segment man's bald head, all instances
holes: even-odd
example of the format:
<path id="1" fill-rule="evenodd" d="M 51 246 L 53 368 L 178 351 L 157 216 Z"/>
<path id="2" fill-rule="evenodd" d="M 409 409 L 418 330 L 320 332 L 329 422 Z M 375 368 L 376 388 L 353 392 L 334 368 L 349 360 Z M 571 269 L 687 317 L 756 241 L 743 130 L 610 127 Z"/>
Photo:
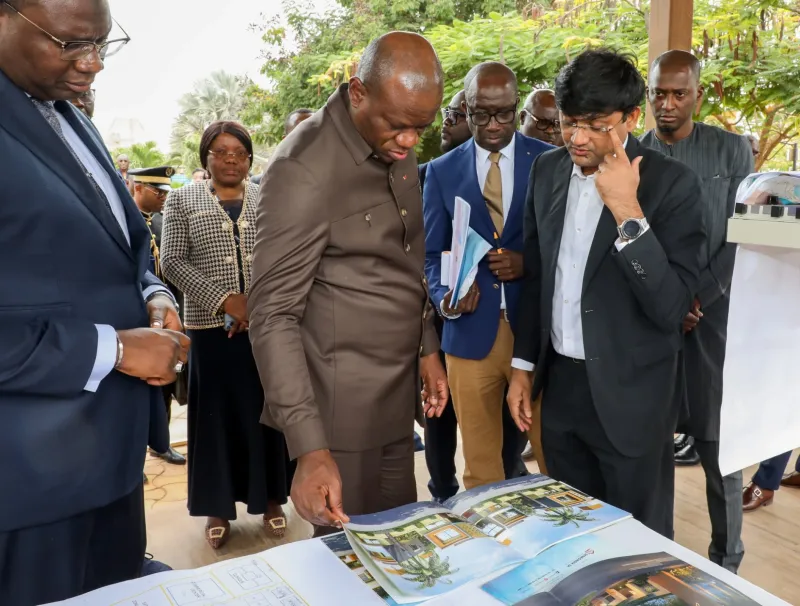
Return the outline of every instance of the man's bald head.
<path id="1" fill-rule="evenodd" d="M 507 87 L 514 92 L 515 96 L 518 94 L 518 85 L 516 76 L 514 72 L 504 64 L 497 62 L 484 62 L 475 66 L 467 73 L 464 83 L 464 91 L 468 102 L 470 101 L 471 95 L 474 96 L 477 90 L 489 84 Z"/>
<path id="2" fill-rule="evenodd" d="M 435 51 L 427 40 L 417 34 L 405 32 L 392 32 L 373 40 L 365 49 L 356 74 L 349 82 L 350 115 L 358 132 L 372 149 L 374 157 L 387 164 L 403 160 L 418 142 L 424 130 L 434 122 L 441 106 L 443 94 L 443 72 Z"/>
<path id="3" fill-rule="evenodd" d="M 439 60 L 431 44 L 423 37 L 417 34 L 408 32 L 391 32 L 373 40 L 363 52 L 357 71 L 356 76 L 369 87 L 381 87 L 388 82 L 394 80 L 400 83 L 408 92 L 433 87 L 443 88 L 444 76 Z"/>
<path id="4" fill-rule="evenodd" d="M 559 115 L 554 92 L 548 89 L 538 89 L 530 93 L 526 100 L 520 115 L 520 131 L 526 136 L 540 140 L 553 145 L 563 146 L 564 144 L 560 129 Z"/>
<path id="5" fill-rule="evenodd" d="M 468 117 L 468 124 L 475 142 L 480 147 L 491 152 L 500 151 L 510 144 L 516 132 L 516 112 L 519 101 L 517 79 L 513 71 L 503 64 L 496 62 L 486 62 L 477 65 L 470 70 L 465 79 L 465 97 L 464 110 Z"/>
<path id="6" fill-rule="evenodd" d="M 664 53 L 653 61 L 648 78 L 647 94 L 656 122 L 657 133 L 662 140 L 670 144 L 689 136 L 693 129 L 693 117 L 699 110 L 703 96 L 703 88 L 700 82 L 700 61 L 693 55 L 687 51 L 673 50 Z"/>
<path id="7" fill-rule="evenodd" d="M 657 57 L 652 63 L 649 76 L 657 78 L 659 73 L 668 71 L 670 72 L 688 70 L 699 85 L 700 80 L 701 68 L 699 60 L 692 54 L 686 51 L 678 50 L 669 50 Z"/>

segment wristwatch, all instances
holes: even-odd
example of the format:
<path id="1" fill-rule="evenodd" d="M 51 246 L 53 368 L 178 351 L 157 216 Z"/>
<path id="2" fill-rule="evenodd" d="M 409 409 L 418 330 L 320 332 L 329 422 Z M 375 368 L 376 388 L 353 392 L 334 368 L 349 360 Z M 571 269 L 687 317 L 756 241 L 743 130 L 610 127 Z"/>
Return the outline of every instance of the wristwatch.
<path id="1" fill-rule="evenodd" d="M 620 239 L 624 242 L 630 242 L 637 239 L 649 229 L 649 225 L 646 218 L 637 219 L 635 218 L 629 218 L 624 221 L 617 227 Z"/>

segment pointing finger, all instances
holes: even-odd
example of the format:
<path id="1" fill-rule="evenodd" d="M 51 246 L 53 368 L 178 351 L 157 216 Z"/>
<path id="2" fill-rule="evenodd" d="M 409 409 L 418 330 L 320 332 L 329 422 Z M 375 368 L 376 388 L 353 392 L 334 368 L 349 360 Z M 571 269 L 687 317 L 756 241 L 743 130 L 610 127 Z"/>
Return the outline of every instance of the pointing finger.
<path id="1" fill-rule="evenodd" d="M 611 128 L 608 132 L 612 143 L 614 148 L 614 153 L 619 157 L 626 157 L 624 145 L 617 134 L 615 129 Z"/>

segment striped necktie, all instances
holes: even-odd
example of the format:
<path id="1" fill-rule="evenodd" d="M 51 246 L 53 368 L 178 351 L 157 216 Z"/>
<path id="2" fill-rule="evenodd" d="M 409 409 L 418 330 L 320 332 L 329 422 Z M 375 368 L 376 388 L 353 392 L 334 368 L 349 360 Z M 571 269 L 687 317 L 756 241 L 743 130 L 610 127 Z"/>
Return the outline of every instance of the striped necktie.
<path id="1" fill-rule="evenodd" d="M 98 184 L 91 173 L 87 170 L 74 150 L 66 139 L 53 102 L 51 101 L 40 101 L 31 97 L 31 101 L 47 121 L 59 137 L 81 167 L 109 211 L 114 215 L 107 197 Z"/>

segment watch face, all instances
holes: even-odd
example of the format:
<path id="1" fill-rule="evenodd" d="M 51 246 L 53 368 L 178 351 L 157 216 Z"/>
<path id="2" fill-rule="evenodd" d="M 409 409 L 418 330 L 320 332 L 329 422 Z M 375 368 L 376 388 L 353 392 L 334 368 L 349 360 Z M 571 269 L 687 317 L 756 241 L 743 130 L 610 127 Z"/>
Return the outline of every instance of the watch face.
<path id="1" fill-rule="evenodd" d="M 642 229 L 641 225 L 637 221 L 633 220 L 626 220 L 622 226 L 622 230 L 626 237 L 632 239 L 637 237 L 640 233 Z"/>

